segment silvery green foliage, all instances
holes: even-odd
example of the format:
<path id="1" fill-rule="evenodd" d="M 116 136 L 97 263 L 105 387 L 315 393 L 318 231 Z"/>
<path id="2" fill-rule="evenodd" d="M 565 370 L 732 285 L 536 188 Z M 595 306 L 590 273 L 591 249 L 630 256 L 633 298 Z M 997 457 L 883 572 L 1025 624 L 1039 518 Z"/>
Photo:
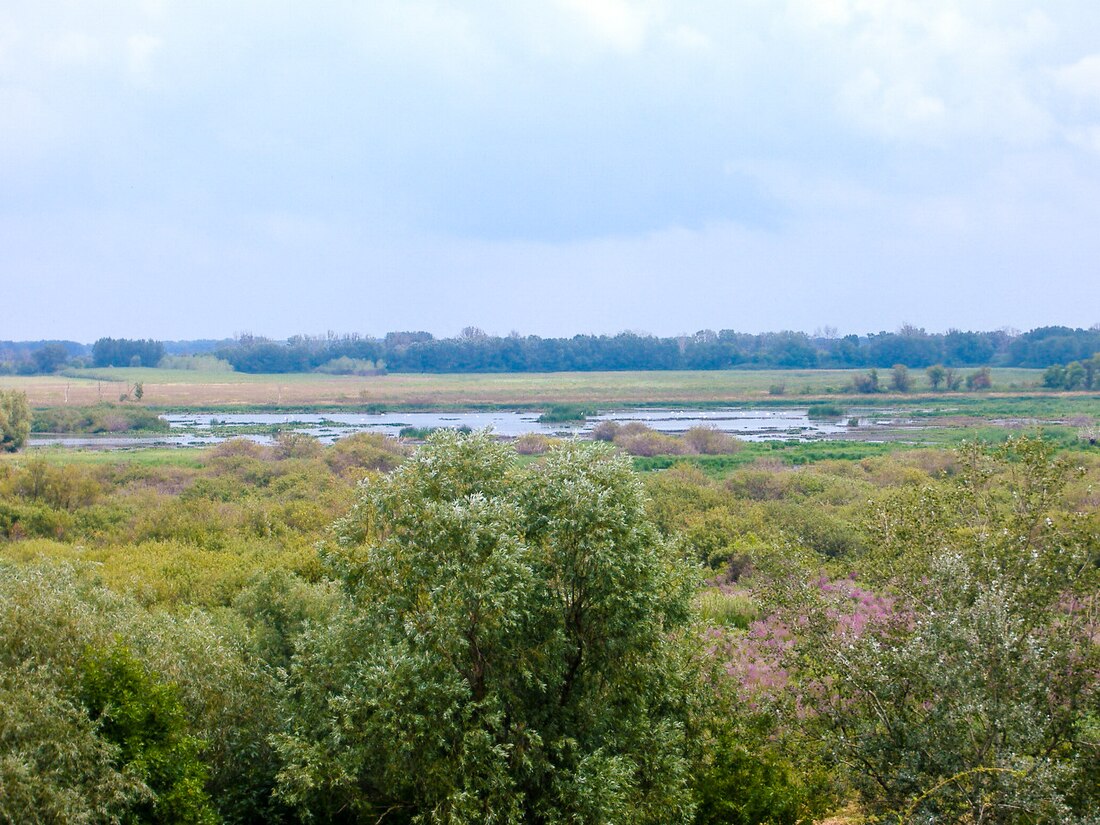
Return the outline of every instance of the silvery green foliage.
<path id="1" fill-rule="evenodd" d="M 19 776 L 45 792 L 55 786 L 60 798 L 89 801 L 106 797 L 112 805 L 96 804 L 83 820 L 79 814 L 41 821 L 109 822 L 148 792 L 131 778 L 102 769 L 111 747 L 98 737 L 78 699 L 81 667 L 90 649 L 107 649 L 121 639 L 159 681 L 173 684 L 186 711 L 190 732 L 203 743 L 199 755 L 210 770 L 207 788 L 226 821 L 235 821 L 240 812 L 261 810 L 270 792 L 275 770 L 273 753 L 267 741 L 275 725 L 277 683 L 260 669 L 210 616 L 198 611 L 182 616 L 149 612 L 131 599 L 113 593 L 96 583 L 92 569 L 47 563 L 15 565 L 0 562 L 0 673 L 10 674 L 2 689 L 25 699 L 0 722 L 0 760 L 7 760 L 5 770 L 16 770 L 0 781 L 0 797 L 18 787 Z M 60 736 L 68 762 L 21 756 L 30 746 L 18 742 L 38 742 L 35 753 L 47 753 L 52 737 Z"/>
<path id="2" fill-rule="evenodd" d="M 513 452 L 482 434 L 439 433 L 395 474 L 365 481 L 357 508 L 336 527 L 337 542 L 325 551 L 329 563 L 346 585 L 346 603 L 335 623 L 309 631 L 290 672 L 289 730 L 278 742 L 285 760 L 281 796 L 320 821 L 458 823 L 667 823 L 691 819 L 683 728 L 686 661 L 671 636 L 686 625 L 693 583 L 644 517 L 641 488 L 626 462 L 601 447 L 566 446 L 526 469 L 516 466 Z"/>
<path id="3" fill-rule="evenodd" d="M 1100 711 L 1097 539 L 1094 514 L 1061 512 L 1056 505 L 1069 471 L 1042 441 L 1022 439 L 998 450 L 968 448 L 958 480 L 941 486 L 895 492 L 876 505 L 867 523 L 875 550 L 862 563 L 864 577 L 883 597 L 821 579 L 786 593 L 785 615 L 799 639 L 794 668 L 803 700 L 814 712 L 813 725 L 827 740 L 837 761 L 868 807 L 887 822 L 1051 823 L 1094 822 L 1100 806 L 1100 746 L 1096 732 Z"/>
<path id="4" fill-rule="evenodd" d="M 25 444 L 31 428 L 31 415 L 26 393 L 17 391 L 0 390 L 0 451 L 14 452 L 19 449 Z"/>
<path id="5" fill-rule="evenodd" d="M 33 668 L 13 667 L 0 670 L 0 823 L 86 823 L 119 822 L 129 806 L 146 801 L 152 796 L 142 782 L 120 770 L 114 765 L 115 748 L 96 735 L 96 727 L 84 712 L 59 690 L 49 674 Z"/>

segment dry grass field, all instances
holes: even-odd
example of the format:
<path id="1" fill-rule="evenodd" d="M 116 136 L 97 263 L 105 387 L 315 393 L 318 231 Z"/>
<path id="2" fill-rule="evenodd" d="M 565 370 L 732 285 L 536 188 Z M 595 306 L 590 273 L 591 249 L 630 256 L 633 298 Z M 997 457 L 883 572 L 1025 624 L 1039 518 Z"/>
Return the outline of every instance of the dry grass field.
<path id="1" fill-rule="evenodd" d="M 717 403 L 793 399 L 808 400 L 845 393 L 853 375 L 864 370 L 762 370 L 461 374 L 394 374 L 368 377 L 309 374 L 256 375 L 133 368 L 112 368 L 76 371 L 56 376 L 0 376 L 0 388 L 24 390 L 33 406 L 82 405 L 116 401 L 137 382 L 143 383 L 145 405 L 173 408 L 276 406 L 280 407 L 394 405 L 417 408 L 452 407 L 490 405 L 536 407 L 557 403 L 623 404 L 682 403 Z M 1040 379 L 1040 370 L 1004 369 L 993 371 L 994 391 L 1018 392 L 1033 389 Z M 913 370 L 918 393 L 925 388 L 923 371 Z"/>

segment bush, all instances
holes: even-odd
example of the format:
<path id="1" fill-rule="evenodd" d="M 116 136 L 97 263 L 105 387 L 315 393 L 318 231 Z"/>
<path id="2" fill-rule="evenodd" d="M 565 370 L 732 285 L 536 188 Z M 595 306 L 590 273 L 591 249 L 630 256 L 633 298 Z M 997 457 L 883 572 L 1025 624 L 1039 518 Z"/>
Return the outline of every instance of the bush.
<path id="1" fill-rule="evenodd" d="M 897 364 L 892 367 L 891 376 L 891 389 L 900 393 L 909 393 L 913 388 L 914 382 L 908 368 L 902 364 Z"/>
<path id="2" fill-rule="evenodd" d="M 22 392 L 0 390 L 0 451 L 13 452 L 24 446 L 31 430 L 31 416 L 26 394 Z"/>
<path id="3" fill-rule="evenodd" d="M 161 369 L 196 371 L 215 373 L 226 373 L 234 371 L 232 365 L 227 361 L 212 355 L 165 355 L 157 366 Z"/>
<path id="4" fill-rule="evenodd" d="M 308 459 L 320 456 L 323 451 L 323 446 L 317 438 L 303 433 L 283 431 L 275 435 L 274 454 L 277 459 Z"/>
<path id="5" fill-rule="evenodd" d="M 852 379 L 852 390 L 859 393 L 866 394 L 876 393 L 880 391 L 879 379 L 877 369 L 872 369 L 865 375 L 855 375 Z"/>
<path id="6" fill-rule="evenodd" d="M 554 443 L 554 440 L 545 435 L 537 433 L 528 433 L 521 436 L 514 441 L 512 445 L 516 452 L 521 455 L 541 455 L 546 453 Z"/>
<path id="7" fill-rule="evenodd" d="M 971 373 L 966 378 L 966 385 L 968 390 L 974 391 L 991 389 L 992 384 L 990 367 L 983 367 Z"/>
<path id="8" fill-rule="evenodd" d="M 384 374 L 384 370 L 374 361 L 367 359 L 358 359 L 344 356 L 331 360 L 317 367 L 314 372 L 336 375 L 352 375 L 367 376 Z"/>
<path id="9" fill-rule="evenodd" d="M 631 455 L 648 457 L 660 455 L 679 455 L 686 454 L 688 450 L 684 442 L 672 436 L 660 433 L 639 422 L 632 422 L 620 427 L 614 437 L 614 444 Z"/>
<path id="10" fill-rule="evenodd" d="M 844 415 L 845 409 L 835 404 L 820 402 L 822 403 L 814 403 L 809 406 L 807 412 L 807 417 L 812 420 L 838 418 Z"/>
<path id="11" fill-rule="evenodd" d="M 612 442 L 622 426 L 620 423 L 610 420 L 600 421 L 592 430 L 591 433 L 592 438 L 597 441 Z"/>
<path id="12" fill-rule="evenodd" d="M 393 438 L 377 433 L 360 433 L 338 440 L 326 450 L 325 461 L 333 472 L 340 475 L 353 471 L 360 473 L 373 470 L 388 472 L 398 466 L 411 451 L 410 447 Z"/>
<path id="13" fill-rule="evenodd" d="M 89 648 L 82 661 L 79 679 L 79 698 L 101 737 L 116 747 L 114 761 L 123 772 L 138 779 L 151 793 L 151 798 L 131 806 L 127 815 L 137 821 L 169 825 L 197 823 L 215 824 L 217 818 L 204 788 L 208 772 L 198 756 L 200 743 L 187 733 L 188 725 L 176 687 L 156 679 L 124 645 L 117 641 L 110 649 Z"/>
<path id="14" fill-rule="evenodd" d="M 1094 725 L 1100 678 L 1096 665 L 1095 610 L 1100 575 L 1095 538 L 1086 518 L 1057 511 L 1069 468 L 1044 441 L 1020 438 L 995 449 L 965 448 L 957 477 L 940 484 L 896 490 L 881 499 L 866 518 L 867 550 L 858 564 L 865 584 L 792 571 L 793 553 L 774 556 L 777 615 L 772 627 L 797 627 L 797 640 L 780 656 L 818 734 L 824 735 L 871 814 L 891 821 L 1030 823 L 1089 822 L 1100 804 L 1096 741 L 1081 738 L 1082 726 Z"/>
<path id="15" fill-rule="evenodd" d="M 598 414 L 598 410 L 589 405 L 577 404 L 553 404 L 537 418 L 539 423 L 562 423 L 579 421 L 583 422 L 587 417 Z"/>
<path id="16" fill-rule="evenodd" d="M 154 432 L 165 432 L 170 430 L 170 424 L 155 412 L 144 408 L 103 404 L 89 407 L 55 407 L 35 411 L 33 418 L 33 431 L 51 433 L 82 433 L 95 434 L 143 431 Z"/>
<path id="17" fill-rule="evenodd" d="M 743 444 L 733 436 L 712 427 L 698 426 L 690 429 L 683 434 L 682 438 L 689 451 L 697 454 L 708 455 L 727 455 L 735 453 L 742 449 Z"/>

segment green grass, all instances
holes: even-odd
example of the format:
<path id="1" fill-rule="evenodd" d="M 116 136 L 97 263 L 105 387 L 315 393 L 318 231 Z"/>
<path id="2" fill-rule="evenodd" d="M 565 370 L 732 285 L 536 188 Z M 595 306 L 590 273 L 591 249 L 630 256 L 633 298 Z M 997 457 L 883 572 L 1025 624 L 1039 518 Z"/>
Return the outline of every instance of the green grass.
<path id="1" fill-rule="evenodd" d="M 360 407 L 367 404 L 395 405 L 415 409 L 492 405 L 543 408 L 556 404 L 600 405 L 708 405 L 752 402 L 767 405 L 788 405 L 848 395 L 852 378 L 865 370 L 754 370 L 459 374 L 455 375 L 395 374 L 376 376 L 335 376 L 310 373 L 268 375 L 145 368 L 101 368 L 66 371 L 62 376 L 2 377 L 0 385 L 24 389 L 33 396 L 32 403 L 41 404 L 47 392 L 56 404 L 63 393 L 83 393 L 77 403 L 111 399 L 136 382 L 145 385 L 145 404 L 177 408 L 210 408 L 215 405 L 304 407 L 311 405 Z M 1042 370 L 993 369 L 993 392 L 1039 392 Z M 925 399 L 929 388 L 921 371 L 915 371 L 916 394 L 857 396 L 860 405 L 894 404 Z M 967 393 L 937 394 L 938 399 L 966 399 Z M 777 398 L 768 391 L 777 384 L 785 386 L 785 394 Z"/>
<path id="2" fill-rule="evenodd" d="M 735 593 L 726 593 L 713 589 L 700 591 L 696 601 L 702 621 L 709 626 L 746 629 L 760 616 L 760 609 L 747 594 Z"/>
<path id="3" fill-rule="evenodd" d="M 31 448 L 15 454 L 0 454 L 0 461 L 18 463 L 30 458 L 41 458 L 56 464 L 89 466 L 112 465 L 123 463 L 147 466 L 166 466 L 196 468 L 204 467 L 206 460 L 206 448 L 146 447 L 127 449 L 95 450 L 76 449 L 51 445 L 51 446 Z"/>

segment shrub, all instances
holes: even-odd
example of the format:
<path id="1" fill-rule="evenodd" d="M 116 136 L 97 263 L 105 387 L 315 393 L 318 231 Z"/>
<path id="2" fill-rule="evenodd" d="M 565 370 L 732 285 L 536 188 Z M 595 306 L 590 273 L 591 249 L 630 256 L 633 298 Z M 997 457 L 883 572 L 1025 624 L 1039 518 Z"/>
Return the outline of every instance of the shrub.
<path id="1" fill-rule="evenodd" d="M 639 422 L 632 422 L 620 427 L 614 438 L 614 444 L 631 455 L 648 457 L 660 455 L 682 455 L 688 452 L 687 447 L 683 441 L 672 436 L 660 433 Z"/>
<path id="2" fill-rule="evenodd" d="M 878 393 L 880 389 L 878 373 L 876 369 L 872 369 L 865 375 L 855 375 L 852 379 L 852 389 L 856 392 L 866 394 Z"/>
<path id="3" fill-rule="evenodd" d="M 606 442 L 612 442 L 619 431 L 622 425 L 616 421 L 608 420 L 599 422 L 592 430 L 591 435 L 594 440 Z"/>
<path id="4" fill-rule="evenodd" d="M 374 470 L 387 472 L 395 468 L 411 451 L 410 447 L 393 438 L 377 433 L 359 433 L 338 440 L 326 450 L 325 461 L 333 472 L 339 475 L 352 471 L 361 472 Z"/>
<path id="5" fill-rule="evenodd" d="M 117 641 L 109 649 L 89 648 L 83 658 L 79 680 L 79 698 L 102 738 L 116 747 L 114 761 L 123 772 L 140 780 L 151 793 L 151 798 L 130 806 L 128 816 L 136 821 L 167 824 L 215 823 L 217 818 L 204 788 L 208 772 L 198 756 L 200 742 L 187 733 L 188 725 L 177 688 L 158 679 L 122 644 Z"/>
<path id="6" fill-rule="evenodd" d="M 26 394 L 22 392 L 4 390 L 0 390 L 0 451 L 13 452 L 23 447 L 30 433 L 31 425 L 31 416 Z"/>
<path id="7" fill-rule="evenodd" d="M 289 431 L 279 432 L 275 437 L 274 454 L 277 459 L 306 459 L 318 457 L 323 453 L 323 447 L 320 441 L 316 438 L 307 434 Z"/>
<path id="8" fill-rule="evenodd" d="M 215 373 L 226 373 L 234 371 L 232 365 L 227 361 L 212 355 L 165 355 L 158 364 L 159 369 L 197 371 Z"/>
<path id="9" fill-rule="evenodd" d="M 514 441 L 512 445 L 516 452 L 521 455 L 541 455 L 546 453 L 554 443 L 553 440 L 545 435 L 537 433 L 528 433 L 521 436 Z"/>
<path id="10" fill-rule="evenodd" d="M 728 455 L 738 452 L 744 444 L 733 436 L 712 427 L 698 426 L 690 429 L 683 434 L 682 438 L 689 451 L 697 454 L 708 455 Z"/>
<path id="11" fill-rule="evenodd" d="M 992 387 L 991 372 L 990 368 L 983 367 L 971 373 L 966 378 L 966 385 L 968 390 L 976 391 L 979 390 L 987 390 Z"/>
<path id="12" fill-rule="evenodd" d="M 914 382 L 908 368 L 902 364 L 897 364 L 892 367 L 891 376 L 891 388 L 896 392 L 903 393 L 907 393 L 912 390 Z"/>
<path id="13" fill-rule="evenodd" d="M 599 411 L 589 405 L 577 404 L 553 404 L 537 418 L 539 423 L 559 423 L 579 421 L 584 421 L 589 416 L 596 415 Z"/>
<path id="14" fill-rule="evenodd" d="M 358 359 L 344 356 L 331 360 L 317 367 L 315 371 L 321 373 L 337 375 L 356 375 L 363 376 L 378 375 L 384 373 L 384 369 L 375 362 L 368 359 Z"/>
<path id="15" fill-rule="evenodd" d="M 844 416 L 845 409 L 835 404 L 821 402 L 812 404 L 808 407 L 807 416 L 810 420 L 837 418 Z"/>

